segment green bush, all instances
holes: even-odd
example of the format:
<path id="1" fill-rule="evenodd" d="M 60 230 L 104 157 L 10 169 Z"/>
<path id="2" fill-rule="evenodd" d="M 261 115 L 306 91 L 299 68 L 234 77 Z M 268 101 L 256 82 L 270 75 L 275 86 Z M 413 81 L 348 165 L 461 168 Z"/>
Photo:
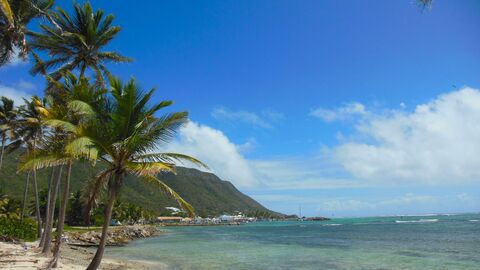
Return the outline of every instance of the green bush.
<path id="1" fill-rule="evenodd" d="M 37 239 L 37 225 L 35 220 L 27 218 L 22 221 L 21 223 L 20 219 L 14 218 L 0 217 L 0 236 L 4 238 L 10 239 L 30 241 L 33 241 Z"/>

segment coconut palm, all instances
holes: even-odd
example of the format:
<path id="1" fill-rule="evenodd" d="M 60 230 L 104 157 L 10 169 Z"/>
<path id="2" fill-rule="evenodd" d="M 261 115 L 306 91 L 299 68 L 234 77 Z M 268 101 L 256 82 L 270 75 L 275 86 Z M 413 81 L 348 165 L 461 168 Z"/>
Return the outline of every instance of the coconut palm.
<path id="1" fill-rule="evenodd" d="M 104 214 L 104 221 L 101 239 L 96 253 L 87 269 L 97 269 L 103 256 L 107 237 L 107 232 L 111 219 L 113 206 L 116 200 L 117 196 L 123 185 L 124 178 L 128 175 L 134 175 L 140 180 L 154 184 L 177 200 L 180 206 L 193 216 L 194 211 L 191 205 L 181 198 L 177 193 L 155 176 L 162 172 L 175 172 L 175 162 L 185 160 L 203 166 L 207 166 L 194 158 L 186 155 L 175 153 L 153 153 L 152 151 L 169 142 L 180 127 L 186 123 L 188 114 L 184 112 L 171 113 L 158 117 L 154 115 L 164 108 L 171 105 L 172 101 L 163 101 L 152 106 L 148 106 L 155 89 L 143 94 L 133 78 L 124 85 L 119 79 L 111 78 L 110 83 L 112 97 L 101 115 L 96 114 L 96 116 L 85 122 L 78 137 L 69 144 L 66 148 L 71 155 L 84 157 L 86 153 L 91 160 L 101 159 L 107 166 L 95 176 L 95 180 L 98 186 L 107 186 L 107 202 Z M 67 129 L 71 123 L 63 123 Z"/>
<path id="2" fill-rule="evenodd" d="M 0 66 L 10 61 L 12 57 L 18 54 L 22 58 L 26 58 L 28 51 L 28 45 L 26 40 L 27 24 L 34 18 L 47 14 L 48 9 L 53 5 L 53 0 L 0 0 Z"/>
<path id="3" fill-rule="evenodd" d="M 10 152 L 22 146 L 26 146 L 26 155 L 34 153 L 42 138 L 43 134 L 43 128 L 40 114 L 37 110 L 36 107 L 44 103 L 45 101 L 36 96 L 33 96 L 30 101 L 24 98 L 24 104 L 18 108 L 18 119 L 12 124 L 16 135 L 12 138 L 12 142 L 9 144 Z M 26 198 L 29 181 L 30 173 L 33 175 L 33 183 L 36 206 L 37 230 L 38 235 L 40 238 L 42 231 L 42 220 L 40 214 L 38 189 L 36 169 L 31 170 L 27 174 L 27 181 L 26 179 L 24 198 L 22 212 L 22 219 L 24 215 L 27 198 Z"/>
<path id="4" fill-rule="evenodd" d="M 13 127 L 12 129 L 13 124 L 16 120 L 17 116 L 17 112 L 14 105 L 14 101 L 6 97 L 1 96 L 0 101 L 0 132 L 1 140 L 0 165 L 0 170 L 3 164 L 3 160 L 5 149 L 7 138 L 13 138 Z"/>
<path id="5" fill-rule="evenodd" d="M 57 225 L 57 237 L 54 249 L 54 256 L 49 267 L 56 267 L 58 261 L 60 256 L 60 246 L 69 194 L 70 179 L 72 166 L 77 157 L 71 156 L 65 147 L 70 141 L 74 140 L 81 131 L 83 125 L 82 120 L 88 118 L 84 110 L 79 110 L 87 106 L 90 108 L 96 108 L 103 98 L 105 91 L 99 90 L 89 83 L 88 79 L 84 78 L 79 79 L 71 73 L 67 73 L 64 78 L 63 83 L 52 81 L 56 90 L 54 97 L 50 96 L 48 106 L 38 106 L 37 109 L 42 115 L 44 124 L 49 127 L 51 131 L 49 135 L 45 137 L 42 148 L 37 150 L 23 165 L 22 169 L 27 169 L 31 167 L 37 169 L 46 166 L 62 166 L 66 167 L 66 174 L 65 181 L 63 185 L 62 200 L 60 207 Z M 53 213 L 54 209 L 50 209 L 46 224 L 42 250 L 45 254 L 49 252 L 51 243 L 50 239 L 53 222 Z M 58 179 L 52 186 L 54 190 L 52 198 L 52 205 L 56 198 L 55 189 L 59 183 Z M 69 122 L 70 126 L 64 124 Z"/>
<path id="6" fill-rule="evenodd" d="M 63 8 L 58 7 L 55 13 L 52 13 L 52 18 L 56 25 L 40 25 L 41 29 L 41 33 L 33 32 L 29 33 L 31 37 L 30 46 L 35 49 L 48 53 L 48 60 L 43 61 L 36 55 L 36 63 L 31 70 L 33 74 L 49 72 L 51 77 L 55 80 L 59 80 L 64 72 L 70 72 L 76 69 L 80 70 L 80 77 L 83 77 L 87 69 L 91 69 L 95 74 L 98 81 L 103 82 L 104 75 L 110 74 L 104 63 L 109 62 L 127 62 L 132 60 L 112 51 L 103 51 L 104 47 L 119 33 L 120 27 L 116 26 L 112 26 L 114 16 L 110 14 L 105 16 L 102 10 L 93 11 L 92 7 L 88 2 L 82 5 L 74 4 L 74 14 L 72 18 Z"/>

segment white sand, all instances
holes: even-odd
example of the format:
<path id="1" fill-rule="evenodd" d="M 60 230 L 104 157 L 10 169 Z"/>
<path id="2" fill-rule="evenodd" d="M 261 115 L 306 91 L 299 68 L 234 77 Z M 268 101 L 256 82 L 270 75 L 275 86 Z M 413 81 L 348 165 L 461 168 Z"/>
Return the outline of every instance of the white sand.
<path id="1" fill-rule="evenodd" d="M 38 242 L 31 242 L 23 244 L 19 244 L 0 242 L 0 269 L 15 270 L 45 269 L 51 257 L 46 257 L 40 254 L 38 248 Z M 71 247 L 67 245 L 62 245 L 61 258 L 58 269 L 69 269 L 76 270 L 85 269 L 92 258 L 94 250 L 90 249 Z M 166 269 L 165 265 L 149 262 L 127 260 L 123 260 L 108 258 L 103 258 L 100 269 L 112 270 L 123 269 Z"/>

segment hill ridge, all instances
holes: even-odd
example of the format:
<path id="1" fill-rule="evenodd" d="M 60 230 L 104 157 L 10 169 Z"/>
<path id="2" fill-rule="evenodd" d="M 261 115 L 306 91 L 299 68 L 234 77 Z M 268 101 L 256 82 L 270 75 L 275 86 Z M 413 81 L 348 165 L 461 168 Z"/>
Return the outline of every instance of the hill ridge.
<path id="1" fill-rule="evenodd" d="M 221 179 L 212 172 L 205 172 L 197 169 L 178 166 L 176 175 L 170 173 L 158 175 L 160 179 L 171 187 L 195 208 L 197 214 L 201 216 L 213 216 L 225 213 L 232 213 L 236 211 L 249 213 L 256 212 L 263 212 L 273 215 L 282 215 L 266 208 L 252 198 L 238 190 L 231 182 Z M 176 202 L 152 185 L 138 181 L 132 176 L 127 176 L 119 200 L 136 204 L 157 214 L 161 214 L 167 206 L 177 206 Z M 0 172 L 0 188 L 7 194 L 16 199 L 22 199 L 26 173 L 16 173 L 21 152 L 18 151 L 4 156 L 4 164 Z M 71 193 L 83 189 L 84 182 L 98 170 L 85 163 L 76 163 L 72 169 Z M 39 190 L 46 189 L 47 185 L 47 176 L 51 171 L 47 169 L 37 171 Z M 33 198 L 32 188 L 29 186 L 29 195 Z"/>

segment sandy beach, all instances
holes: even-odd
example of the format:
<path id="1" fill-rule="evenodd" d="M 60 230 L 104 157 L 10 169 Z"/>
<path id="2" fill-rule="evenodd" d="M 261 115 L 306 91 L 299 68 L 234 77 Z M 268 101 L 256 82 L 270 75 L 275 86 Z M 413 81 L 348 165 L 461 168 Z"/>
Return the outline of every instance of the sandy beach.
<path id="1" fill-rule="evenodd" d="M 22 244 L 18 243 L 12 243 L 0 242 L 0 269 L 12 270 L 25 269 L 45 269 L 50 257 L 41 256 L 37 249 L 38 242 L 30 242 Z M 85 269 L 93 256 L 95 250 L 86 248 L 68 246 L 63 244 L 60 263 L 58 269 L 71 269 L 76 270 Z M 112 270 L 127 269 L 167 269 L 167 267 L 160 263 L 154 263 L 145 261 L 125 260 L 114 258 L 104 257 L 100 269 Z"/>

